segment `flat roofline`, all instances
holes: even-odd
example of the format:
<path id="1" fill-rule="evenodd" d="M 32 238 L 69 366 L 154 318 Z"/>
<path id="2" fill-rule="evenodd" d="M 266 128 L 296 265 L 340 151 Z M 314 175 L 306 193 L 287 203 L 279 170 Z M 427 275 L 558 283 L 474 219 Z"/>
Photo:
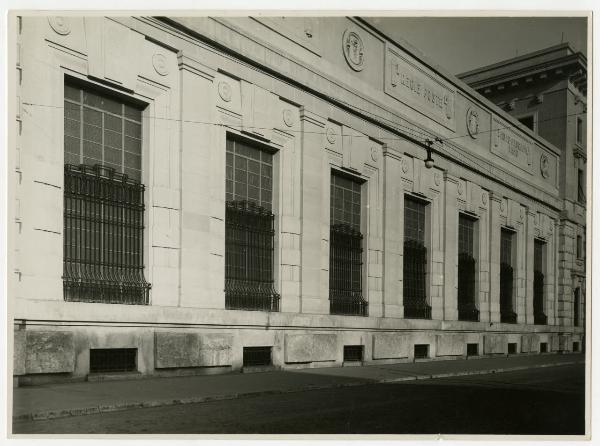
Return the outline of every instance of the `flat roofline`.
<path id="1" fill-rule="evenodd" d="M 560 44 L 545 48 L 508 59 L 502 60 L 495 63 L 457 74 L 456 76 L 461 79 L 477 74 L 479 74 L 499 68 L 509 66 L 513 64 L 538 57 L 545 54 L 557 53 L 561 50 L 565 50 L 566 54 L 560 54 L 553 60 L 557 60 L 575 55 L 582 59 L 582 61 L 587 65 L 587 59 L 581 52 L 577 52 L 571 47 L 569 42 L 565 42 Z"/>

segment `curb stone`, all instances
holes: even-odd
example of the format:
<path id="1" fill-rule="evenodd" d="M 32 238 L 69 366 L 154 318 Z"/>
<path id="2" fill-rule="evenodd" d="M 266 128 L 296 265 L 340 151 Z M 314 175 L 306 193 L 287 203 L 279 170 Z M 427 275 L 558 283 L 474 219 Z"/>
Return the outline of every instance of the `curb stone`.
<path id="1" fill-rule="evenodd" d="M 309 385 L 297 388 L 248 392 L 177 399 L 168 400 L 152 400 L 143 402 L 125 403 L 118 403 L 110 405 L 103 405 L 81 408 L 34 412 L 13 416 L 13 421 L 39 421 L 121 411 L 143 408 L 153 408 L 167 406 L 203 403 L 242 398 L 250 398 L 259 396 L 292 393 L 307 391 L 351 387 L 372 384 L 382 383 L 382 384 L 465 376 L 482 375 L 549 367 L 579 364 L 585 361 L 568 361 L 559 363 L 551 363 L 528 366 L 521 366 L 483 370 L 444 373 L 406 376 L 394 378 L 380 379 L 369 381 L 360 381 L 327 385 Z"/>

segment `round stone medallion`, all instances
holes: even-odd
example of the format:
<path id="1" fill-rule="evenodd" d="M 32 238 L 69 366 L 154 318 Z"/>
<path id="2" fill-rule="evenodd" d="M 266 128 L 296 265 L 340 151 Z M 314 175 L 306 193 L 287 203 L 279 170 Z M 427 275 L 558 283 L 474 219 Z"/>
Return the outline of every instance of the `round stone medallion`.
<path id="1" fill-rule="evenodd" d="M 286 126 L 291 127 L 293 126 L 294 122 L 294 117 L 292 111 L 293 110 L 287 109 L 283 111 L 283 120 Z"/>
<path id="2" fill-rule="evenodd" d="M 227 102 L 231 101 L 232 94 L 232 90 L 230 85 L 229 83 L 225 81 L 221 81 L 218 85 L 218 91 L 220 96 L 223 101 Z"/>
<path id="3" fill-rule="evenodd" d="M 326 136 L 327 140 L 330 144 L 334 144 L 335 143 L 337 139 L 337 135 L 334 129 L 330 127 L 329 126 L 326 130 Z"/>
<path id="4" fill-rule="evenodd" d="M 165 55 L 161 53 L 156 53 L 155 55 L 154 53 L 152 60 L 153 66 L 155 70 L 158 74 L 162 76 L 166 76 L 169 72 L 167 62 L 167 60 Z"/>
<path id="5" fill-rule="evenodd" d="M 547 155 L 546 154 L 542 154 L 540 158 L 540 171 L 543 178 L 548 178 L 549 176 L 549 160 Z"/>
<path id="6" fill-rule="evenodd" d="M 70 25 L 67 18 L 63 16 L 56 16 L 54 17 L 49 17 L 48 20 L 51 27 L 57 34 L 64 35 L 68 35 L 71 31 Z"/>
<path id="7" fill-rule="evenodd" d="M 343 53 L 347 63 L 355 71 L 361 71 L 364 67 L 364 45 L 362 40 L 356 31 L 346 30 L 343 35 Z"/>

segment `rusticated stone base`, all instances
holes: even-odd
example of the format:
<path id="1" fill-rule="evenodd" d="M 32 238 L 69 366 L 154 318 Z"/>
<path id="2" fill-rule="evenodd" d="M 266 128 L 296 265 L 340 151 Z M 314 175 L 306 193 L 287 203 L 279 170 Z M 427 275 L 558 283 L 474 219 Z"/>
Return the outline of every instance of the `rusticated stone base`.
<path id="1" fill-rule="evenodd" d="M 155 332 L 155 368 L 159 369 L 164 368 L 199 367 L 222 366 L 228 366 L 232 364 L 231 346 L 233 341 L 233 336 L 228 334 L 209 334 L 166 332 Z"/>
<path id="2" fill-rule="evenodd" d="M 539 342 L 540 344 L 539 336 L 535 334 L 525 334 L 527 335 L 522 335 L 521 340 L 521 353 L 533 353 L 539 351 Z"/>
<path id="3" fill-rule="evenodd" d="M 325 361 L 332 361 L 336 360 L 337 350 L 337 336 L 334 334 L 305 334 L 295 335 L 285 334 L 285 363 L 301 363 Z"/>
<path id="4" fill-rule="evenodd" d="M 492 335 L 484 335 L 484 354 L 507 354 L 507 339 L 506 335 L 496 334 Z"/>
<path id="5" fill-rule="evenodd" d="M 404 358 L 408 358 L 411 344 L 411 340 L 409 336 L 396 333 L 385 333 L 383 334 L 377 334 L 373 336 L 373 359 L 383 359 Z"/>
<path id="6" fill-rule="evenodd" d="M 53 331 L 14 331 L 14 375 L 60 373 L 74 372 L 74 357 L 75 359 L 73 334 L 69 332 Z"/>
<path id="7" fill-rule="evenodd" d="M 461 356 L 465 354 L 465 346 L 466 344 L 465 335 L 461 334 L 446 334 L 442 335 L 436 335 L 437 343 L 437 347 L 436 356 Z"/>

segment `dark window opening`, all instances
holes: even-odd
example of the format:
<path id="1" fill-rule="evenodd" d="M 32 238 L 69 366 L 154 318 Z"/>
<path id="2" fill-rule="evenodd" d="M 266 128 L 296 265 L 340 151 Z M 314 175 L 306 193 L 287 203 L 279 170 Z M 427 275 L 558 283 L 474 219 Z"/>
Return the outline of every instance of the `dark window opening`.
<path id="1" fill-rule="evenodd" d="M 479 354 L 479 344 L 475 343 L 468 343 L 467 346 L 467 356 L 478 356 Z"/>
<path id="2" fill-rule="evenodd" d="M 574 292 L 573 316 L 573 325 L 575 326 L 579 326 L 580 322 L 580 289 L 581 288 L 577 287 Z"/>
<path id="3" fill-rule="evenodd" d="M 144 186 L 141 182 L 141 110 L 136 106 L 132 106 L 105 95 L 67 84 L 65 88 L 64 113 L 64 190 L 63 281 L 64 299 L 68 301 L 96 302 L 119 304 L 148 304 L 150 285 L 144 278 Z"/>
<path id="4" fill-rule="evenodd" d="M 419 359 L 428 358 L 429 356 L 429 344 L 415 344 L 414 347 L 414 357 L 415 359 Z"/>
<path id="5" fill-rule="evenodd" d="M 576 142 L 581 145 L 583 141 L 583 122 L 582 118 L 578 117 L 577 116 L 576 125 Z"/>
<path id="6" fill-rule="evenodd" d="M 508 343 L 508 354 L 516 354 L 517 352 L 517 343 Z"/>
<path id="7" fill-rule="evenodd" d="M 261 346 L 257 347 L 243 347 L 243 367 L 262 366 L 267 366 L 272 365 L 272 347 L 268 346 Z"/>
<path id="8" fill-rule="evenodd" d="M 580 342 L 573 342 L 572 347 L 573 352 L 578 352 L 580 350 L 579 343 Z"/>
<path id="9" fill-rule="evenodd" d="M 425 227 L 426 205 L 422 202 L 405 196 L 404 207 L 404 244 L 403 267 L 403 301 L 405 318 L 431 319 L 431 307 L 427 301 L 426 283 L 427 265 L 427 249 L 425 245 Z"/>
<path id="10" fill-rule="evenodd" d="M 368 304 L 363 297 L 362 288 L 362 259 L 363 253 L 362 244 L 363 236 L 361 232 L 361 183 L 353 179 L 331 172 L 330 198 L 330 283 L 329 288 L 330 314 L 368 316 Z"/>
<path id="11" fill-rule="evenodd" d="M 276 292 L 274 282 L 274 215 L 272 209 L 273 155 L 240 141 L 228 139 L 226 154 L 225 265 L 225 301 L 227 309 L 234 309 L 268 311 L 279 311 L 280 295 Z"/>
<path id="12" fill-rule="evenodd" d="M 501 229 L 500 263 L 500 302 L 501 322 L 506 323 L 517 323 L 517 315 L 514 310 L 513 303 L 514 273 L 512 255 L 512 244 L 514 233 L 505 229 Z"/>
<path id="13" fill-rule="evenodd" d="M 540 345 L 540 353 L 547 353 L 548 349 L 548 344 L 545 342 L 541 342 Z"/>
<path id="14" fill-rule="evenodd" d="M 534 117 L 533 115 L 529 115 L 521 118 L 518 118 L 518 121 L 527 127 L 531 130 L 534 131 Z"/>
<path id="15" fill-rule="evenodd" d="M 464 321 L 479 321 L 479 311 L 476 304 L 475 286 L 476 266 L 476 261 L 474 257 L 474 227 L 475 223 L 473 219 L 462 214 L 459 214 L 458 237 L 458 287 L 457 292 L 458 300 L 458 319 Z"/>
<path id="16" fill-rule="evenodd" d="M 576 250 L 577 259 L 582 259 L 583 257 L 583 238 L 581 235 L 577 235 Z"/>
<path id="17" fill-rule="evenodd" d="M 578 187 L 577 194 L 577 199 L 579 203 L 585 204 L 586 200 L 585 192 L 586 188 L 584 170 L 582 169 L 578 169 L 578 174 L 577 183 Z"/>
<path id="18" fill-rule="evenodd" d="M 534 275 L 533 294 L 534 300 L 533 304 L 534 308 L 534 324 L 543 325 L 547 324 L 547 317 L 544 310 L 544 269 L 545 243 L 536 239 L 534 242 Z"/>
<path id="19" fill-rule="evenodd" d="M 363 360 L 363 351 L 364 349 L 362 345 L 346 345 L 344 347 L 343 358 L 344 362 L 354 362 Z"/>
<path id="20" fill-rule="evenodd" d="M 108 348 L 106 349 L 90 349 L 90 373 L 130 372 L 133 371 L 137 371 L 137 348 Z"/>

